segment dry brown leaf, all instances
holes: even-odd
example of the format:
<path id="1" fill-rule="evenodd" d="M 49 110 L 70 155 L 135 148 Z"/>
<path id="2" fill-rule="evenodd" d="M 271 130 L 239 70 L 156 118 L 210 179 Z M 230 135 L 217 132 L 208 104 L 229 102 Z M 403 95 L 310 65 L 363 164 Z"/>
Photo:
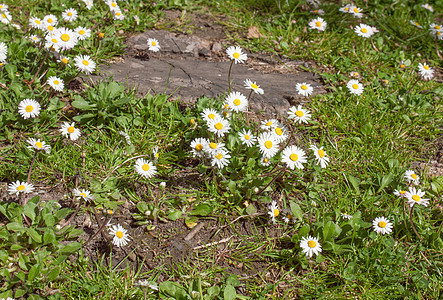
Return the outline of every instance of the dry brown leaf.
<path id="1" fill-rule="evenodd" d="M 263 37 L 263 36 L 260 31 L 258 27 L 254 26 L 251 26 L 248 30 L 247 38 L 258 38 Z"/>

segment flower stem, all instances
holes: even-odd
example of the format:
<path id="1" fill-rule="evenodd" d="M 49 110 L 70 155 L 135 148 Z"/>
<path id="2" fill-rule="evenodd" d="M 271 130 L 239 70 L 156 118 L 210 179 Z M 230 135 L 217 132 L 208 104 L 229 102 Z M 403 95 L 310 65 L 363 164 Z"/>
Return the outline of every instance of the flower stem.
<path id="1" fill-rule="evenodd" d="M 228 94 L 231 93 L 231 81 L 230 76 L 231 78 L 231 72 L 234 61 L 235 60 L 232 60 L 230 66 L 228 74 L 228 85 L 229 87 Z"/>
<path id="2" fill-rule="evenodd" d="M 27 182 L 29 185 L 30 181 L 30 178 L 32 170 L 37 154 L 37 150 L 34 150 L 34 155 L 31 163 L 30 168 L 28 172 Z"/>
<path id="3" fill-rule="evenodd" d="M 438 56 L 441 60 L 443 60 L 443 58 L 438 49 L 438 39 L 436 36 L 435 43 L 436 52 Z"/>
<path id="4" fill-rule="evenodd" d="M 413 229 L 415 233 L 420 240 L 422 240 L 421 236 L 420 236 L 415 227 L 412 219 L 413 217 L 413 209 L 415 205 L 411 207 L 410 210 L 410 222 Z"/>
<path id="5" fill-rule="evenodd" d="M 135 156 L 131 158 L 128 159 L 113 169 L 105 178 L 105 179 L 102 180 L 102 184 L 111 176 L 113 172 L 114 172 L 123 165 L 128 162 L 134 159 L 140 158 L 143 157 L 150 157 L 150 155 L 138 155 L 140 156 Z"/>
<path id="6" fill-rule="evenodd" d="M 29 84 L 30 85 L 34 82 L 42 67 L 45 61 L 49 54 L 50 50 L 47 50 L 43 60 L 42 61 L 38 69 L 33 78 Z"/>
<path id="7" fill-rule="evenodd" d="M 279 176 L 280 178 L 280 175 L 284 174 L 284 173 L 286 170 L 286 168 L 282 168 L 281 172 L 274 177 L 273 178 L 264 188 L 257 193 L 257 196 L 261 195 Z"/>

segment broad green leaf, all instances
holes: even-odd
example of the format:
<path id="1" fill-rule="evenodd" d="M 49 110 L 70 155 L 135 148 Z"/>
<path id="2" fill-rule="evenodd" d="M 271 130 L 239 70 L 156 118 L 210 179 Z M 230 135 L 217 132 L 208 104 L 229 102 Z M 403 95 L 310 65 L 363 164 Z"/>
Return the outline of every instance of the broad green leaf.
<path id="1" fill-rule="evenodd" d="M 323 229 L 323 237 L 325 241 L 328 240 L 338 237 L 342 230 L 338 225 L 331 221 L 328 221 L 325 225 Z"/>
<path id="2" fill-rule="evenodd" d="M 310 231 L 310 225 L 308 224 L 304 224 L 306 225 L 303 225 L 300 229 L 298 234 L 299 240 L 304 237 L 308 236 L 308 235 Z"/>
<path id="3" fill-rule="evenodd" d="M 159 292 L 175 298 L 176 299 L 187 299 L 185 290 L 180 286 L 176 283 L 170 281 L 166 281 L 159 284 Z"/>
<path id="4" fill-rule="evenodd" d="M 392 182 L 394 177 L 392 173 L 387 174 L 389 175 L 384 175 L 381 181 L 380 188 L 379 187 L 378 192 L 382 191 L 382 190 Z"/>
<path id="5" fill-rule="evenodd" d="M 237 294 L 235 288 L 231 285 L 227 285 L 224 290 L 224 300 L 235 300 Z"/>
<path id="6" fill-rule="evenodd" d="M 191 212 L 190 212 L 187 214 L 192 216 L 195 215 L 206 216 L 213 212 L 213 207 L 207 204 L 203 204 L 205 203 L 197 205 Z"/>
<path id="7" fill-rule="evenodd" d="M 37 206 L 34 202 L 28 201 L 24 208 L 24 214 L 32 220 L 30 221 L 34 221 L 36 216 L 36 209 L 38 212 Z"/>
<path id="8" fill-rule="evenodd" d="M 360 182 L 360 179 L 351 175 L 348 175 L 347 178 L 348 180 L 351 184 L 357 193 L 358 194 L 360 194 L 359 186 Z"/>
<path id="9" fill-rule="evenodd" d="M 37 232 L 33 227 L 29 227 L 26 229 L 29 236 L 37 243 L 42 243 L 42 235 Z"/>
<path id="10" fill-rule="evenodd" d="M 53 281 L 59 276 L 60 272 L 60 266 L 57 266 L 51 270 L 47 276 L 47 280 L 51 282 L 52 281 Z"/>
<path id="11" fill-rule="evenodd" d="M 257 210 L 253 204 L 249 204 L 246 208 L 246 212 L 248 215 L 252 215 L 256 213 L 257 211 Z"/>
<path id="12" fill-rule="evenodd" d="M 296 203 L 292 201 L 290 201 L 290 207 L 291 211 L 295 217 L 297 217 L 302 223 L 303 219 L 303 213 L 299 205 Z"/>
<path id="13" fill-rule="evenodd" d="M 81 244 L 78 242 L 72 242 L 68 244 L 63 248 L 61 249 L 61 253 L 64 254 L 70 254 L 76 252 L 79 248 L 80 250 Z"/>
<path id="14" fill-rule="evenodd" d="M 17 232 L 18 231 L 22 233 L 26 230 L 25 229 L 23 225 L 19 223 L 15 222 L 11 222 L 6 225 L 6 227 L 8 230 Z"/>
<path id="15" fill-rule="evenodd" d="M 72 106 L 81 110 L 91 110 L 94 106 L 95 105 L 90 105 L 89 102 L 84 99 L 80 97 L 76 97 L 76 101 L 75 99 L 71 104 Z"/>
<path id="16" fill-rule="evenodd" d="M 40 266 L 39 264 L 36 264 L 32 266 L 29 271 L 28 276 L 28 281 L 33 281 L 35 278 L 40 272 L 41 267 Z"/>
<path id="17" fill-rule="evenodd" d="M 175 221 L 181 217 L 182 212 L 178 210 L 173 210 L 175 211 L 170 212 L 168 216 L 168 217 L 171 221 Z"/>

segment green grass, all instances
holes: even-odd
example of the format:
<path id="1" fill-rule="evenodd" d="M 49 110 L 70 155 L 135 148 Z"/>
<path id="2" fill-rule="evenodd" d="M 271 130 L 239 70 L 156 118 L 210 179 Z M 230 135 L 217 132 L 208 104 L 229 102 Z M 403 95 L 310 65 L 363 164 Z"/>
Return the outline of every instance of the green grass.
<path id="1" fill-rule="evenodd" d="M 421 30 L 408 23 L 412 19 L 426 27 L 441 15 L 428 12 L 414 1 L 382 1 L 358 2 L 367 18 L 359 20 L 339 12 L 337 3 L 322 4 L 328 25 L 325 32 L 314 32 L 306 25 L 314 16 L 304 1 L 232 1 L 215 4 L 211 1 L 119 2 L 127 10 L 124 21 L 112 20 L 104 3 L 95 0 L 93 11 L 67 0 L 9 3 L 14 22 L 23 25 L 19 31 L 1 23 L 0 40 L 8 46 L 7 64 L 0 68 L 0 158 L 0 180 L 7 182 L 26 181 L 34 152 L 28 149 L 27 138 L 39 138 L 51 145 L 51 154 L 37 153 L 29 181 L 41 188 L 60 188 L 67 196 L 58 195 L 61 209 L 52 201 L 40 201 L 36 196 L 23 206 L 23 197 L 7 196 L 0 203 L 1 228 L 0 233 L 0 297 L 39 299 L 132 299 L 155 298 L 192 299 L 340 299 L 354 297 L 365 299 L 438 299 L 441 295 L 441 250 L 443 246 L 441 196 L 443 189 L 443 177 L 432 177 L 415 168 L 421 177 L 419 186 L 431 200 L 428 207 L 416 205 L 413 210 L 393 191 L 408 189 L 402 175 L 415 161 L 426 162 L 435 155 L 436 141 L 441 137 L 442 95 L 441 82 L 420 80 L 417 64 L 426 62 L 441 75 L 441 62 L 435 50 L 435 42 L 425 29 Z M 261 154 L 242 145 L 236 133 L 245 127 L 260 134 L 259 124 L 252 120 L 247 126 L 243 114 L 235 114 L 231 120 L 232 131 L 223 138 L 217 138 L 208 131 L 200 114 L 204 108 L 222 109 L 222 99 L 202 98 L 193 106 L 170 100 L 170 95 L 152 94 L 140 97 L 137 92 L 113 81 L 96 82 L 84 75 L 80 87 L 55 94 L 45 82 L 47 77 L 56 74 L 68 82 L 79 75 L 75 68 L 63 66 L 24 37 L 39 31 L 27 29 L 28 16 L 42 17 L 50 12 L 58 16 L 71 5 L 80 11 L 78 23 L 95 30 L 90 38 L 67 53 L 73 58 L 76 54 L 88 54 L 98 64 L 123 53 L 125 34 L 164 26 L 163 9 L 179 9 L 189 14 L 208 10 L 227 27 L 230 45 L 238 44 L 247 52 L 263 51 L 314 63 L 311 69 L 301 68 L 319 75 L 327 93 L 312 97 L 306 107 L 314 115 L 308 125 L 287 122 L 291 143 L 307 151 L 308 160 L 303 170 L 285 168 L 279 152 L 268 168 L 260 165 Z M 98 231 L 95 215 L 103 222 L 130 224 L 133 238 L 129 246 L 86 256 L 81 248 L 82 229 L 98 233 L 96 239 L 106 243 Z M 165 249 L 172 238 L 203 222 L 220 227 L 214 236 L 215 241 L 231 236 L 226 242 L 190 251 L 187 260 L 178 260 Z M 199 136 L 225 143 L 231 157 L 229 165 L 221 170 L 212 167 L 209 159 L 192 158 L 189 144 Z M 158 236 L 150 247 L 161 252 L 155 259 L 161 266 L 150 271 L 138 251 L 145 247 L 138 241 L 150 238 L 151 234 Z M 43 106 L 39 117 L 25 120 L 17 114 L 17 104 L 25 98 L 35 98 Z M 132 158 L 140 155 L 156 164 L 158 173 L 148 180 L 136 174 Z M 300 240 L 308 235 L 318 237 L 323 249 L 321 254 L 308 259 L 299 246 Z M 372 231 L 372 219 L 385 215 L 393 224 L 393 233 L 383 236 Z M 72 141 L 59 134 L 62 122 L 75 122 L 82 132 L 80 140 Z M 331 160 L 326 170 L 317 166 L 309 144 L 323 146 Z M 364 89 L 362 96 L 351 95 L 345 86 L 354 70 L 360 74 Z M 361 22 L 380 29 L 372 41 L 357 37 L 352 28 Z M 80 217 L 89 215 L 94 225 L 88 229 L 78 222 L 59 230 L 78 205 Z M 74 188 L 89 189 L 96 198 L 89 203 L 73 202 L 71 192 Z M 267 211 L 271 200 L 277 200 L 281 213 L 276 224 L 271 224 Z M 247 39 L 243 35 L 252 26 L 257 26 L 264 37 Z M 136 285 L 142 279 L 159 285 L 159 291 Z M 192 26 L 186 22 L 174 30 L 192 31 Z M 286 225 L 280 217 L 291 214 L 294 222 Z M 341 217 L 343 211 L 354 216 L 349 222 Z M 130 135 L 131 145 L 121 136 L 120 130 Z M 98 212 L 113 209 L 115 217 Z M 443 6 L 440 0 L 433 5 L 436 11 Z M 157 146 L 159 150 L 158 161 L 152 152 Z M 141 24 L 135 24 L 134 15 L 140 16 Z M 406 68 L 399 68 L 400 61 L 406 61 Z M 31 82 L 41 65 L 41 72 Z M 258 83 L 266 90 L 266 83 Z"/>

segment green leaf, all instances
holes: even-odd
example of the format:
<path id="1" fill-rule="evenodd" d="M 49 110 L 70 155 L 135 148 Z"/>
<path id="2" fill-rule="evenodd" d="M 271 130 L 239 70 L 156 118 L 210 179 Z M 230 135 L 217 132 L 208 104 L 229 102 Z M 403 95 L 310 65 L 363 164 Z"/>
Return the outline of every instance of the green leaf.
<path id="1" fill-rule="evenodd" d="M 176 299 L 187 299 L 185 290 L 180 286 L 176 283 L 170 281 L 166 281 L 159 284 L 159 292 L 175 298 Z"/>
<path id="2" fill-rule="evenodd" d="M 195 215 L 206 216 L 213 212 L 213 207 L 207 204 L 202 203 L 202 204 L 197 205 L 192 211 L 187 214 L 190 215 Z"/>
<path id="3" fill-rule="evenodd" d="M 33 227 L 29 227 L 26 229 L 28 234 L 34 241 L 38 243 L 42 243 L 42 235 L 37 232 Z"/>
<path id="4" fill-rule="evenodd" d="M 328 240 L 338 237 L 342 230 L 338 225 L 331 221 L 328 221 L 324 227 L 323 230 L 323 237 L 325 241 Z"/>
<path id="5" fill-rule="evenodd" d="M 348 180 L 351 184 L 357 193 L 358 194 L 360 194 L 359 186 L 360 182 L 360 179 L 351 175 L 348 175 L 347 178 Z"/>
<path id="6" fill-rule="evenodd" d="M 32 220 L 30 221 L 34 221 L 36 216 L 36 209 L 38 213 L 37 205 L 34 202 L 28 201 L 24 208 L 24 214 Z"/>
<path id="7" fill-rule="evenodd" d="M 56 239 L 56 237 L 53 229 L 51 228 L 46 228 L 46 229 L 43 236 L 43 244 L 49 244 L 53 243 Z"/>
<path id="8" fill-rule="evenodd" d="M 240 281 L 239 281 L 237 276 L 235 275 L 231 275 L 227 278 L 226 283 L 228 285 L 233 285 L 231 286 L 235 287 L 240 285 Z"/>
<path id="9" fill-rule="evenodd" d="M 257 211 L 257 210 L 253 204 L 249 204 L 246 208 L 246 212 L 248 215 L 252 215 L 256 213 Z"/>
<path id="10" fill-rule="evenodd" d="M 168 216 L 168 217 L 171 221 L 175 221 L 181 217 L 182 212 L 178 210 L 173 210 L 175 211 L 170 212 Z"/>
<path id="11" fill-rule="evenodd" d="M 231 285 L 227 285 L 224 290 L 224 300 L 235 300 L 237 294 L 235 288 Z"/>
<path id="12" fill-rule="evenodd" d="M 51 270 L 47 276 L 48 281 L 53 281 L 59 276 L 60 272 L 60 266 L 57 266 Z"/>
<path id="13" fill-rule="evenodd" d="M 379 186 L 378 192 L 380 192 L 382 190 L 392 182 L 394 177 L 392 173 L 388 173 L 390 174 L 383 176 L 382 180 L 381 181 L 380 188 Z"/>
<path id="14" fill-rule="evenodd" d="M 89 102 L 84 99 L 80 97 L 76 97 L 76 101 L 75 99 L 71 104 L 72 106 L 81 110 L 91 110 L 94 106 L 89 104 Z"/>
<path id="15" fill-rule="evenodd" d="M 343 272 L 343 276 L 346 280 L 351 281 L 355 280 L 356 279 L 356 275 L 358 268 L 356 263 L 354 262 L 350 262 L 346 268 L 345 268 Z"/>
<path id="16" fill-rule="evenodd" d="M 81 121 L 86 120 L 91 119 L 96 117 L 96 115 L 92 113 L 87 113 L 89 114 L 84 114 L 73 117 L 73 120 L 77 122 L 83 122 Z"/>
<path id="17" fill-rule="evenodd" d="M 16 76 L 17 68 L 15 65 L 9 63 L 4 66 L 4 67 L 8 75 L 9 79 L 11 79 L 12 82 Z"/>
<path id="18" fill-rule="evenodd" d="M 61 101 L 60 100 L 58 97 L 53 97 L 50 101 L 50 102 L 46 110 L 49 111 L 58 110 L 64 107 L 65 105 L 65 103 Z"/>
<path id="19" fill-rule="evenodd" d="M 10 222 L 12 223 L 8 223 L 6 226 L 8 230 L 17 232 L 18 231 L 22 233 L 26 230 L 25 229 L 23 225 L 19 223 L 15 222 Z"/>
<path id="20" fill-rule="evenodd" d="M 298 235 L 299 239 L 303 238 L 304 237 L 308 236 L 308 235 L 310 231 L 310 225 L 308 224 L 306 224 L 302 226 L 299 231 Z"/>
<path id="21" fill-rule="evenodd" d="M 302 223 L 303 219 L 303 213 L 299 205 L 296 203 L 292 201 L 290 201 L 290 207 L 291 211 L 295 217 L 297 217 Z"/>
<path id="22" fill-rule="evenodd" d="M 63 248 L 61 249 L 61 253 L 64 254 L 70 254 L 75 252 L 79 249 L 81 248 L 81 244 L 78 242 L 73 242 L 68 244 Z"/>
<path id="23" fill-rule="evenodd" d="M 33 281 L 37 275 L 38 273 L 39 275 L 40 271 L 41 268 L 39 264 L 36 264 L 32 266 L 29 271 L 28 276 L 28 281 Z"/>

